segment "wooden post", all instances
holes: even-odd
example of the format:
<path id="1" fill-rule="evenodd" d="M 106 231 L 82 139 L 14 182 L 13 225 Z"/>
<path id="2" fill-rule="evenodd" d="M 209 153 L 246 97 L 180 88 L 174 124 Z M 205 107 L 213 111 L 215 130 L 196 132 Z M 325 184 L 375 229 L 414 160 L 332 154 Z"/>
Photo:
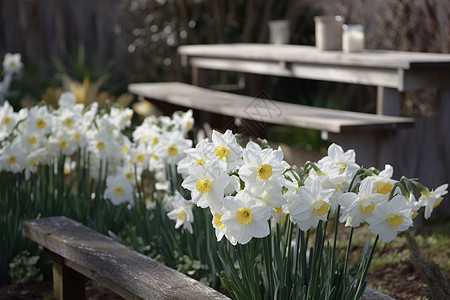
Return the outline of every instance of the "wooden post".
<path id="1" fill-rule="evenodd" d="M 201 87 L 208 87 L 209 83 L 209 71 L 205 69 L 202 69 L 194 67 L 192 69 L 192 84 Z"/>
<path id="2" fill-rule="evenodd" d="M 59 300 L 85 300 L 85 285 L 86 277 L 70 268 L 64 265 L 64 258 L 57 254 L 45 248 L 43 250 L 49 257 L 53 262 L 53 285 L 54 297 Z"/>
<path id="3" fill-rule="evenodd" d="M 377 91 L 377 114 L 381 115 L 400 116 L 400 93 L 397 89 L 378 86 Z"/>

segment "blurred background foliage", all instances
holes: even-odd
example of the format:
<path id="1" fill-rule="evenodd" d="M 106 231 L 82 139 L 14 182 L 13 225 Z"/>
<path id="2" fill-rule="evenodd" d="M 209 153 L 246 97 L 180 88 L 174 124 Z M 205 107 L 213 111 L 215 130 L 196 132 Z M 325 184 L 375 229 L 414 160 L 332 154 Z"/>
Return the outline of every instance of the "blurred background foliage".
<path id="1" fill-rule="evenodd" d="M 219 1 L 207 0 L 80 0 L 76 1 L 66 0 L 55 1 L 37 0 L 2 0 L 0 4 L 0 55 L 10 52 L 21 53 L 26 68 L 13 84 L 8 99 L 16 107 L 32 105 L 43 99 L 52 105 L 63 90 L 73 90 L 80 102 L 90 102 L 97 98 L 101 103 L 108 99 L 126 105 L 131 103 L 132 97 L 126 93 L 127 83 L 150 81 L 190 81 L 190 71 L 182 68 L 177 51 L 178 46 L 188 44 L 246 42 L 266 43 L 268 39 L 268 20 L 285 19 L 290 21 L 290 44 L 314 45 L 314 15 L 341 14 L 348 24 L 358 23 L 364 25 L 366 36 L 366 49 L 398 50 L 448 53 L 450 48 L 450 2 L 446 0 L 226 0 Z M 375 112 L 376 89 L 372 87 L 286 78 L 265 77 L 264 82 L 265 93 L 274 99 L 311 105 L 367 112 Z M 417 93 L 406 93 L 403 102 L 403 114 L 411 116 L 420 115 L 433 115 L 437 106 L 435 90 Z M 220 74 L 212 84 L 223 84 L 236 79 L 229 75 Z"/>
<path id="2" fill-rule="evenodd" d="M 61 92 L 69 89 L 76 94 L 79 102 L 89 103 L 96 100 L 102 104 L 108 99 L 126 106 L 131 104 L 133 97 L 126 93 L 128 83 L 151 81 L 190 81 L 190 69 L 182 68 L 177 51 L 178 46 L 188 44 L 247 42 L 268 43 L 268 20 L 285 19 L 290 21 L 290 44 L 314 45 L 314 15 L 342 15 L 347 24 L 364 24 L 367 49 L 378 49 L 448 53 L 450 48 L 450 2 L 446 0 L 226 0 L 219 1 L 207 0 L 80 0 L 76 1 L 66 0 L 55 1 L 37 0 L 2 0 L 0 4 L 0 55 L 10 52 L 22 54 L 26 70 L 13 82 L 8 100 L 17 108 L 32 105 L 42 100 L 54 105 Z M 265 92 L 269 98 L 309 105 L 366 112 L 375 112 L 376 87 L 267 76 L 263 79 Z M 427 116 L 436 114 L 437 92 L 432 90 L 404 94 L 402 114 L 406 116 Z M 308 141 L 302 148 L 316 150 L 323 149 L 325 144 L 320 142 L 320 133 L 291 128 L 270 128 L 269 137 L 294 143 L 302 138 Z M 223 85 L 238 80 L 236 74 L 213 73 L 214 79 L 210 82 L 215 85 Z"/>
<path id="3" fill-rule="evenodd" d="M 107 66 L 111 81 L 120 79 L 122 90 L 113 92 L 123 92 L 128 82 L 150 80 L 166 81 L 186 79 L 186 71 L 181 68 L 176 50 L 179 45 L 205 43 L 252 42 L 264 43 L 268 41 L 267 21 L 275 19 L 288 19 L 291 25 L 291 44 L 314 45 L 314 16 L 324 14 L 339 14 L 345 17 L 346 23 L 359 23 L 365 25 L 367 49 L 379 49 L 439 52 L 448 52 L 450 45 L 450 3 L 446 0 L 272 0 L 265 1 L 251 0 L 117 0 L 103 1 L 99 0 L 57 1 L 33 0 L 5 0 L 0 2 L 0 54 L 7 52 L 19 52 L 23 55 L 26 67 L 38 74 L 49 74 L 61 72 L 61 64 L 76 71 L 72 63 L 80 53 L 80 44 L 85 50 L 85 64 L 90 70 L 91 81 L 95 81 Z M 80 76 L 74 79 L 82 80 Z"/>

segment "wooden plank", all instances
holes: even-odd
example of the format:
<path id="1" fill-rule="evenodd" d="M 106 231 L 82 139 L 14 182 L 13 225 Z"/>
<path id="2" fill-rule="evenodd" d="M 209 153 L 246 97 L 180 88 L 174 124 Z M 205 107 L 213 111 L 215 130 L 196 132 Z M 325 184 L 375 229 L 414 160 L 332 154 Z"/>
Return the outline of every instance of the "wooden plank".
<path id="1" fill-rule="evenodd" d="M 92 279 L 97 280 L 127 299 L 228 299 L 226 296 L 204 285 L 199 282 L 163 265 L 144 255 L 138 253 L 111 239 L 79 223 L 64 217 L 51 217 L 38 220 L 23 221 L 23 228 L 25 233 L 29 238 L 64 258 L 64 265 L 87 270 L 82 273 Z"/>
<path id="2" fill-rule="evenodd" d="M 414 120 L 410 118 L 395 117 L 335 110 L 331 109 L 312 107 L 257 98 L 210 90 L 181 83 L 168 82 L 164 83 L 146 83 L 130 84 L 128 88 L 129 92 L 151 99 L 179 105 L 184 107 L 236 117 L 270 124 L 285 125 L 321 130 L 335 133 L 359 130 L 365 131 L 372 130 L 396 130 L 397 128 L 413 126 Z"/>
<path id="3" fill-rule="evenodd" d="M 198 68 L 216 70 L 220 70 L 240 72 L 266 75 L 290 77 L 329 81 L 357 84 L 374 85 L 379 85 L 389 87 L 398 88 L 401 81 L 401 77 L 396 69 L 386 68 L 379 68 L 365 69 L 360 67 L 333 65 L 329 65 L 297 62 L 293 63 L 282 63 L 278 61 L 257 61 L 238 59 L 202 57 L 200 58 L 194 57 L 190 60 L 194 70 Z"/>
<path id="4" fill-rule="evenodd" d="M 342 65 L 372 68 L 406 69 L 427 67 L 450 68 L 450 54 L 432 53 L 404 52 L 398 51 L 372 50 L 367 49 L 362 52 L 356 53 L 344 53 L 341 51 L 321 51 L 312 46 L 290 45 L 256 44 L 213 44 L 211 45 L 194 45 L 180 46 L 178 49 L 179 54 L 183 57 L 185 64 L 189 63 L 185 57 L 210 57 L 235 59 L 254 60 L 280 61 L 289 62 L 303 62 L 319 64 Z"/>

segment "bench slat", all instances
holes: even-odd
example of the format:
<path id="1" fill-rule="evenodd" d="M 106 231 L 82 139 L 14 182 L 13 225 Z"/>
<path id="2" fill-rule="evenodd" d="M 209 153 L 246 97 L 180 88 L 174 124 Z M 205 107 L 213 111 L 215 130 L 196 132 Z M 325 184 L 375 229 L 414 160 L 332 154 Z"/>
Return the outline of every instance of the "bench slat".
<path id="1" fill-rule="evenodd" d="M 65 265 L 86 276 L 103 284 L 121 296 L 130 299 L 229 299 L 224 295 L 177 271 L 167 267 L 146 256 L 136 252 L 113 240 L 87 227 L 80 223 L 64 217 L 52 217 L 36 220 L 28 220 L 23 222 L 23 228 L 26 235 L 32 240 L 64 258 Z"/>
<path id="2" fill-rule="evenodd" d="M 135 83 L 128 86 L 129 92 L 147 98 L 199 110 L 266 123 L 291 126 L 321 130 L 334 133 L 346 132 L 358 130 L 394 130 L 401 127 L 412 127 L 415 121 L 411 118 L 384 116 L 379 115 L 313 107 L 245 96 L 212 90 L 177 82 L 166 82 L 164 83 Z"/>

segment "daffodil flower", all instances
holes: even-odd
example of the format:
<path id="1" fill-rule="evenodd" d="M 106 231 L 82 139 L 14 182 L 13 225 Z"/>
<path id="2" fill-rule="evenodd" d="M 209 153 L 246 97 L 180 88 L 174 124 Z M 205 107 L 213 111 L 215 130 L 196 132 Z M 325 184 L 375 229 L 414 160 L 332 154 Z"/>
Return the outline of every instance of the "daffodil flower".
<path id="1" fill-rule="evenodd" d="M 313 180 L 310 185 L 300 187 L 298 194 L 289 198 L 287 205 L 291 221 L 299 226 L 302 231 L 306 231 L 312 227 L 317 227 L 319 221 L 326 221 L 330 207 L 329 199 L 335 191 L 332 189 L 323 189 L 323 188 L 319 180 Z"/>
<path id="2" fill-rule="evenodd" d="M 220 167 L 216 162 L 212 162 L 206 165 L 191 164 L 189 168 L 189 176 L 186 177 L 182 183 L 183 187 L 191 191 L 191 194 L 193 202 L 202 208 L 210 207 L 214 210 L 220 209 L 224 195 L 224 191 L 229 182 L 229 177 Z"/>
<path id="3" fill-rule="evenodd" d="M 345 193 L 340 196 L 338 201 L 341 206 L 341 213 L 340 222 L 346 222 L 346 226 L 356 227 L 365 221 L 368 217 L 372 216 L 375 208 L 379 203 L 386 202 L 388 199 L 388 195 L 373 192 L 373 187 L 376 182 L 369 177 L 362 181 L 359 190 L 358 194 L 351 192 Z"/>
<path id="4" fill-rule="evenodd" d="M 236 138 L 231 130 L 227 130 L 223 135 L 216 131 L 213 131 L 212 136 L 212 140 L 213 146 L 211 149 L 211 151 L 221 167 L 227 173 L 235 171 L 242 163 L 242 154 L 243 150 L 241 146 L 237 143 Z"/>
<path id="5" fill-rule="evenodd" d="M 425 211 L 424 216 L 426 220 L 430 217 L 433 210 L 436 207 L 442 202 L 443 198 L 443 196 L 447 194 L 448 184 L 444 184 L 433 190 L 425 189 L 421 191 L 421 195 L 418 201 L 422 207 L 425 207 Z"/>
<path id="6" fill-rule="evenodd" d="M 270 208 L 265 203 L 260 200 L 255 198 L 253 194 L 247 190 L 242 190 L 235 195 L 237 196 L 228 196 L 223 199 L 223 207 L 224 213 L 220 220 L 224 226 L 228 229 L 227 235 L 226 235 L 232 244 L 240 243 L 241 244 L 247 244 L 253 237 L 260 238 L 267 236 L 270 232 L 270 229 L 268 221 L 271 215 Z"/>
<path id="7" fill-rule="evenodd" d="M 367 223 L 370 223 L 369 229 L 373 234 L 378 234 L 381 240 L 385 242 L 388 242 L 394 239 L 399 231 L 405 231 L 413 225 L 412 218 L 412 208 L 409 206 L 405 197 L 399 194 L 395 196 L 388 202 L 382 202 L 376 206 L 371 217 L 367 218 Z"/>
<path id="8" fill-rule="evenodd" d="M 283 152 L 280 150 L 274 150 L 270 148 L 264 149 L 262 150 L 255 142 L 249 142 L 243 154 L 244 165 L 239 170 L 239 175 L 244 182 L 250 187 L 257 189 L 264 185 L 276 185 L 281 187 L 282 183 L 282 174 L 285 168 L 282 162 L 283 160 Z"/>
<path id="9" fill-rule="evenodd" d="M 122 203 L 128 202 L 132 203 L 133 199 L 133 187 L 128 181 L 124 174 L 118 174 L 113 176 L 108 176 L 106 180 L 106 188 L 104 193 L 104 197 L 108 199 L 115 205 L 119 205 Z"/>
<path id="10" fill-rule="evenodd" d="M 192 234 L 193 233 L 192 224 L 194 221 L 194 216 L 192 211 L 192 207 L 193 203 L 189 200 L 185 200 L 178 192 L 175 192 L 174 198 L 172 204 L 173 204 L 173 208 L 167 215 L 170 219 L 176 221 L 175 228 L 177 229 L 182 226 L 184 230 L 185 230 Z"/>

